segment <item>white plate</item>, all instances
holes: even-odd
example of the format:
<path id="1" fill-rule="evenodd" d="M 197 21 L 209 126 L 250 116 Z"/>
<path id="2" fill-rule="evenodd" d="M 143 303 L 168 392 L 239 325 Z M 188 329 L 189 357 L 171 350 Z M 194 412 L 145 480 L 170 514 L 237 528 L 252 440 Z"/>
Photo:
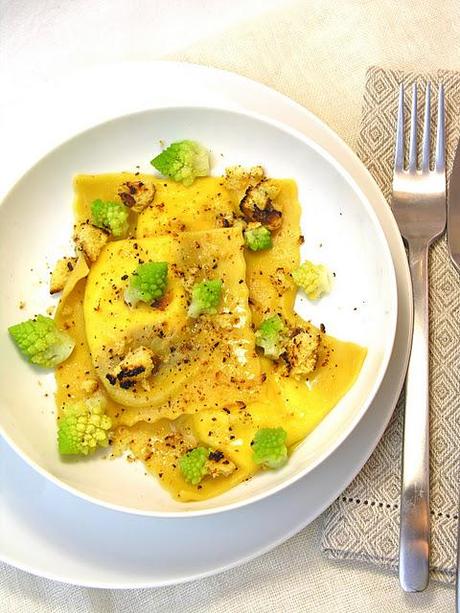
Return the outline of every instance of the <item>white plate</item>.
<path id="1" fill-rule="evenodd" d="M 345 439 L 368 408 L 383 378 L 392 350 L 396 326 L 397 298 L 393 264 L 383 231 L 370 204 L 331 154 L 303 135 L 274 122 L 233 111 L 199 107 L 176 107 L 129 114 L 85 131 L 52 151 L 26 173 L 5 198 L 0 209 L 0 278 L 4 279 L 3 307 L 0 316 L 0 359 L 2 375 L 9 384 L 0 388 L 0 432 L 30 464 L 57 483 L 90 500 L 123 510 L 155 515 L 211 512 L 233 508 L 271 494 L 306 474 L 322 461 Z M 160 150 L 159 141 L 174 142 L 183 138 L 195 139 L 207 144 L 212 153 L 214 175 L 222 174 L 226 166 L 238 163 L 249 166 L 262 162 L 269 176 L 294 177 L 297 181 L 302 209 L 303 258 L 324 263 L 336 274 L 332 293 L 315 304 L 299 296 L 296 309 L 307 320 L 311 319 L 318 327 L 323 321 L 331 335 L 367 346 L 367 354 L 360 373 L 352 388 L 311 434 L 298 446 L 285 467 L 278 471 L 265 471 L 216 498 L 194 503 L 181 503 L 173 500 L 157 480 L 147 476 L 141 464 L 128 464 L 124 458 L 109 462 L 100 456 L 84 462 L 63 462 L 57 451 L 53 385 L 53 376 L 32 368 L 20 358 L 6 332 L 9 325 L 38 313 L 44 313 L 50 303 L 47 265 L 72 252 L 72 177 L 76 172 L 95 173 L 121 169 L 150 172 L 149 160 Z M 21 311 L 18 306 L 22 300 L 27 306 Z"/>
<path id="2" fill-rule="evenodd" d="M 150 586 L 187 580 L 234 565 L 261 553 L 296 532 L 320 513 L 355 475 L 376 444 L 390 416 L 402 382 L 407 359 L 411 317 L 410 285 L 405 255 L 395 224 L 380 193 L 365 170 L 340 140 L 301 107 L 263 87 L 236 76 L 187 66 L 168 65 L 168 73 L 181 81 L 192 78 L 197 91 L 201 82 L 208 94 L 211 80 L 219 93 L 229 88 L 241 98 L 246 91 L 249 105 L 257 102 L 303 127 L 309 132 L 317 130 L 323 147 L 342 157 L 342 163 L 355 178 L 373 205 L 383 227 L 396 265 L 399 293 L 398 332 L 388 372 L 372 406 L 353 433 L 332 456 L 303 479 L 283 492 L 246 508 L 212 517 L 181 520 L 149 520 L 100 509 L 58 490 L 25 467 L 11 455 L 5 454 L 2 503 L 0 510 L 0 554 L 5 560 L 31 571 L 62 580 L 89 585 L 120 587 Z M 78 530 L 79 521 L 70 540 L 63 522 L 57 521 L 57 509 L 65 509 L 66 523 L 81 515 L 91 521 L 96 535 L 104 525 L 113 537 L 109 551 L 96 539 L 89 551 L 85 550 L 83 533 Z M 194 533 L 199 533 L 201 539 L 213 543 L 212 551 L 201 550 L 200 559 L 188 557 L 186 551 L 192 543 Z M 178 534 L 179 526 L 196 522 L 184 541 L 174 538 L 175 552 L 173 556 L 161 550 L 162 542 L 170 552 L 172 536 Z M 30 513 L 20 494 L 30 488 L 39 507 Z M 166 69 L 163 64 L 151 66 L 152 80 Z M 15 476 L 21 480 L 22 488 L 18 488 Z M 59 545 L 66 540 L 66 553 Z M 283 522 L 273 521 L 282 514 Z"/>

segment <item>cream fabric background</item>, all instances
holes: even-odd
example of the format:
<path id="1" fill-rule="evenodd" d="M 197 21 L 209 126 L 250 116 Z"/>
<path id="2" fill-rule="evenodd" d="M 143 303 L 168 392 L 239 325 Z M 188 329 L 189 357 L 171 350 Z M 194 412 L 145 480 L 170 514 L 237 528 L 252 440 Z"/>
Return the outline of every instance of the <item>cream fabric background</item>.
<path id="1" fill-rule="evenodd" d="M 174 59 L 206 64 L 231 70 L 270 85 L 308 107 L 354 146 L 356 140 L 366 69 L 373 63 L 425 70 L 439 67 L 460 71 L 460 3 L 456 0 L 183 0 L 0 0 L 0 68 L 3 86 L 0 109 L 27 95 L 33 100 L 33 89 L 89 65 L 125 60 Z M 428 611 L 448 613 L 454 611 L 454 590 L 433 583 L 425 594 L 411 595 L 402 594 L 395 576 L 361 564 L 327 561 L 320 553 L 320 519 L 300 534 L 268 555 L 232 571 L 187 585 L 150 590 L 110 592 L 59 585 L 0 564 L 0 613 L 100 613 L 174 611 L 251 612 L 280 611 L 351 612 L 376 610 L 380 612 Z"/>

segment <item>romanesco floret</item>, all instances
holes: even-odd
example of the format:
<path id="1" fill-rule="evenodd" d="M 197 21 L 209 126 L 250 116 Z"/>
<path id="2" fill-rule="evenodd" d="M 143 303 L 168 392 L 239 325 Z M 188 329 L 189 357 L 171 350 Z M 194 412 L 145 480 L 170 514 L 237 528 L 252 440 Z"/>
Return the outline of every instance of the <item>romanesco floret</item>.
<path id="1" fill-rule="evenodd" d="M 139 265 L 129 279 L 129 283 L 124 295 L 125 302 L 129 305 L 135 307 L 139 301 L 151 304 L 160 299 L 164 296 L 167 285 L 167 280 L 168 266 L 167 262 L 155 262 L 151 261 Z"/>
<path id="2" fill-rule="evenodd" d="M 103 201 L 99 199 L 92 202 L 91 206 L 92 222 L 95 226 L 108 231 L 116 238 L 121 238 L 127 235 L 128 228 L 128 216 L 129 210 L 125 205 L 120 202 Z"/>
<path id="3" fill-rule="evenodd" d="M 190 186 L 197 177 L 209 176 L 209 155 L 207 150 L 197 142 L 189 140 L 184 140 L 173 143 L 152 160 L 151 163 L 162 175 L 169 177 L 177 182 L 182 182 L 184 186 Z"/>
<path id="4" fill-rule="evenodd" d="M 283 321 L 279 315 L 276 314 L 263 320 L 255 334 L 255 339 L 256 345 L 264 350 L 264 355 L 272 359 L 278 359 L 284 351 L 285 331 L 285 326 Z"/>
<path id="5" fill-rule="evenodd" d="M 321 264 L 316 265 L 309 261 L 305 261 L 297 269 L 292 272 L 292 276 L 295 283 L 298 287 L 302 288 L 307 296 L 311 300 L 317 300 L 324 294 L 328 293 L 331 288 L 331 277 L 327 267 Z"/>
<path id="6" fill-rule="evenodd" d="M 63 455 L 88 455 L 94 453 L 98 447 L 107 447 L 109 443 L 108 432 L 112 426 L 111 418 L 104 414 L 105 402 L 103 396 L 93 396 L 93 397 L 64 405 L 62 414 L 58 422 L 58 444 L 59 452 Z"/>
<path id="7" fill-rule="evenodd" d="M 53 368 L 68 358 L 75 346 L 75 342 L 70 335 L 58 329 L 54 320 L 48 317 L 39 315 L 35 318 L 9 327 L 9 332 L 15 343 L 22 353 L 31 363 L 48 368 Z"/>
<path id="8" fill-rule="evenodd" d="M 281 467 L 287 462 L 288 456 L 286 444 L 287 432 L 282 428 L 262 428 L 256 434 L 251 444 L 253 453 L 253 459 L 255 463 L 261 465 L 265 468 L 273 469 L 277 469 Z"/>
<path id="9" fill-rule="evenodd" d="M 221 298 L 222 286 L 222 282 L 219 278 L 214 280 L 205 280 L 195 285 L 192 290 L 192 300 L 188 312 L 190 317 L 195 318 L 202 314 L 216 314 Z"/>
<path id="10" fill-rule="evenodd" d="M 244 233 L 245 243 L 248 248 L 253 251 L 257 251 L 269 249 L 272 247 L 272 235 L 270 230 L 262 225 L 260 224 L 253 227 L 249 226 Z"/>
<path id="11" fill-rule="evenodd" d="M 179 461 L 179 465 L 182 475 L 187 482 L 193 485 L 197 485 L 207 473 L 207 461 L 210 451 L 209 449 L 202 447 L 198 447 L 190 451 L 189 451 L 182 456 Z"/>

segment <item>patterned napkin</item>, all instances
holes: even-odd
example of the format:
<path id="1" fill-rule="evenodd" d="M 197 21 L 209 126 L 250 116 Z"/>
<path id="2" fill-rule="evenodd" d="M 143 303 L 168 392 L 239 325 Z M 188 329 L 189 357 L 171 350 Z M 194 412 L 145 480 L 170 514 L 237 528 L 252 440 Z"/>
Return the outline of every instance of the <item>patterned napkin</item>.
<path id="1" fill-rule="evenodd" d="M 431 416 L 431 515 L 432 537 L 431 569 L 433 578 L 449 583 L 454 581 L 459 492 L 460 442 L 460 277 L 449 260 L 445 236 L 435 244 L 430 256 Z M 400 482 L 404 403 L 401 397 L 385 434 L 375 451 L 359 475 L 325 514 L 322 539 L 323 549 L 330 558 L 362 560 L 393 568 L 398 565 L 399 512 Z M 357 147 L 358 155 L 371 172 L 386 198 L 390 200 L 396 114 L 399 85 L 403 81 L 407 89 L 416 81 L 419 86 L 419 100 L 424 100 L 425 83 L 429 80 L 433 84 L 444 83 L 446 96 L 447 160 L 449 173 L 451 168 L 460 130 L 460 72 L 439 71 L 429 74 L 406 73 L 374 67 L 367 74 L 360 131 Z"/>

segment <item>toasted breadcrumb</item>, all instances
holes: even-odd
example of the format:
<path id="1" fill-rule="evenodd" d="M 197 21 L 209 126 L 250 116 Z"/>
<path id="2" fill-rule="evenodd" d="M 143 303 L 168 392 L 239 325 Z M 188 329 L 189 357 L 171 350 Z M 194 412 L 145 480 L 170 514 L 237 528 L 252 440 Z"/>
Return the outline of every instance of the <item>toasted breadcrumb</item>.
<path id="1" fill-rule="evenodd" d="M 283 353 L 284 362 L 283 366 L 287 374 L 295 378 L 302 379 L 315 370 L 318 359 L 318 349 L 320 341 L 320 335 L 314 334 L 307 330 L 301 330 L 291 338 L 286 347 L 285 355 Z"/>
<path id="2" fill-rule="evenodd" d="M 210 453 L 206 462 L 207 473 L 210 477 L 214 478 L 221 477 L 227 477 L 235 471 L 236 465 L 225 457 L 223 453 L 219 451 L 215 451 Z"/>
<path id="3" fill-rule="evenodd" d="M 77 248 L 81 250 L 91 263 L 96 261 L 102 249 L 108 240 L 108 236 L 106 232 L 86 222 L 83 222 L 76 226 L 74 230 L 74 234 L 73 238 Z"/>
<path id="4" fill-rule="evenodd" d="M 68 278 L 70 274 L 73 270 L 77 262 L 77 257 L 64 257 L 57 262 L 55 267 L 51 275 L 50 284 L 50 294 L 54 294 L 62 291 Z"/>
<path id="5" fill-rule="evenodd" d="M 124 204 L 135 212 L 140 213 L 148 206 L 152 203 L 155 195 L 155 185 L 151 182 L 135 181 L 133 182 L 127 182 L 121 185 L 118 191 L 119 196 Z"/>
<path id="6" fill-rule="evenodd" d="M 106 377 L 112 385 L 119 383 L 120 387 L 127 389 L 139 382 L 143 382 L 151 376 L 157 368 L 159 364 L 159 358 L 155 353 L 145 346 L 141 346 L 129 352 L 119 364 L 113 373 L 109 373 Z"/>

